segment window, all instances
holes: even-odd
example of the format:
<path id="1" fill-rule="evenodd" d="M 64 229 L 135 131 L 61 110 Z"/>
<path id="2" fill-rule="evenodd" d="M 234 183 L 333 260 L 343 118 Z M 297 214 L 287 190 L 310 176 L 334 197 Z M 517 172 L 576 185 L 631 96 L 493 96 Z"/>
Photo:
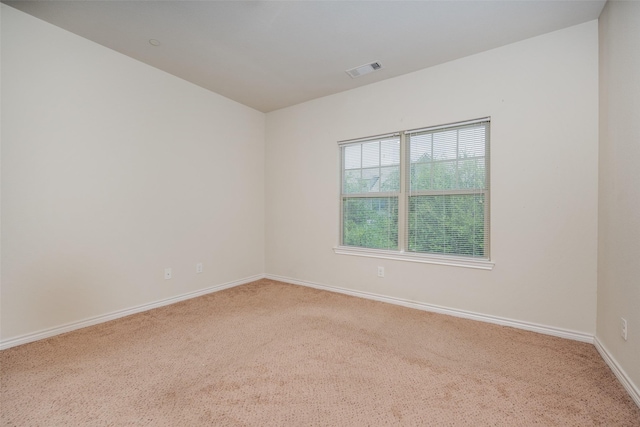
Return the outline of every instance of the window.
<path id="1" fill-rule="evenodd" d="M 408 131 L 366 139 L 341 142 L 341 250 L 362 248 L 374 255 L 383 251 L 388 255 L 400 255 L 428 261 L 428 257 L 480 260 L 489 260 L 489 118 L 467 122 Z"/>
<path id="2" fill-rule="evenodd" d="M 386 137 L 374 139 L 343 146 L 342 150 L 343 168 L 343 189 L 342 208 L 343 226 L 342 245 L 353 246 L 380 249 L 398 249 L 398 208 L 400 192 L 400 139 L 398 134 Z"/>

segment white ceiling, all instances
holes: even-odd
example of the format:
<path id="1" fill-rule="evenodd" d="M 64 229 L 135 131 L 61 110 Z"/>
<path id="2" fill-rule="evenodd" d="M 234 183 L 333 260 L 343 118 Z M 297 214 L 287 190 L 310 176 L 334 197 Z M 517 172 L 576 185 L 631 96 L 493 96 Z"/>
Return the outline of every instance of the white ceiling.
<path id="1" fill-rule="evenodd" d="M 404 74 L 531 37 L 597 19 L 606 0 L 572 0 L 376 1 L 55 1 L 3 1 L 3 2 L 60 27 L 258 110 L 266 112 Z M 353 79 L 344 70 L 375 61 L 382 63 L 383 70 Z M 162 43 L 155 48 L 148 42 L 155 38 Z"/>

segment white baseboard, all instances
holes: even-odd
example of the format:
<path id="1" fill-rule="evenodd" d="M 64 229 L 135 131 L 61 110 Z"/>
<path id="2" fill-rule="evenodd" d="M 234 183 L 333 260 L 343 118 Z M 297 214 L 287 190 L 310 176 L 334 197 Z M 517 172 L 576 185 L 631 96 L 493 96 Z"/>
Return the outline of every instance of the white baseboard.
<path id="1" fill-rule="evenodd" d="M 632 398 L 638 407 L 640 407 L 640 390 L 637 385 L 634 384 L 631 379 L 622 368 L 611 354 L 596 336 L 594 339 L 594 345 L 601 356 L 613 372 L 614 374 Z"/>
<path id="2" fill-rule="evenodd" d="M 200 290 L 141 305 L 78 321 L 36 332 L 4 340 L 0 340 L 0 350 L 1 350 L 32 342 L 69 332 L 82 328 L 102 323 L 130 315 L 175 303 L 244 284 L 264 278 L 263 273 L 245 278 L 213 286 Z"/>
<path id="3" fill-rule="evenodd" d="M 474 320 L 531 331 L 535 332 L 588 343 L 593 343 L 593 335 L 575 331 L 527 322 L 461 310 L 430 304 L 377 294 L 310 282 L 266 273 L 265 278 L 313 288 L 325 290 L 349 295 L 393 304 L 426 311 L 449 315 L 462 318 Z"/>
<path id="4" fill-rule="evenodd" d="M 369 299 L 426 311 L 438 313 L 541 333 L 588 343 L 593 343 L 599 353 L 637 405 L 640 407 L 640 389 L 633 382 L 597 337 L 584 333 L 527 322 L 455 309 L 377 294 L 310 282 L 271 274 L 261 274 L 213 286 L 204 289 L 114 312 L 94 317 L 52 328 L 0 341 L 0 351 L 9 348 L 51 337 L 101 323 L 208 294 L 252 282 L 264 278 Z"/>

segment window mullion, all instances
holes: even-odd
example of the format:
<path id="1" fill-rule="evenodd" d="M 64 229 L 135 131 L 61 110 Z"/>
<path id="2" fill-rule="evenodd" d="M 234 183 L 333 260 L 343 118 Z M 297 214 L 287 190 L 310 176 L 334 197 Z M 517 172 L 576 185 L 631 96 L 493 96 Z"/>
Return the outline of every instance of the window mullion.
<path id="1" fill-rule="evenodd" d="M 455 188 L 460 188 L 459 164 L 459 154 L 460 136 L 460 132 L 459 128 L 456 132 L 456 137 L 455 158 L 456 156 L 455 165 L 455 180 L 456 178 Z"/>
<path id="2" fill-rule="evenodd" d="M 407 215 L 406 215 L 408 204 L 406 195 L 407 193 L 407 177 L 408 173 L 407 162 L 407 154 L 405 133 L 403 131 L 400 135 L 400 163 L 399 167 L 400 181 L 400 190 L 398 204 L 398 248 L 401 252 L 407 250 L 406 244 L 407 238 Z"/>

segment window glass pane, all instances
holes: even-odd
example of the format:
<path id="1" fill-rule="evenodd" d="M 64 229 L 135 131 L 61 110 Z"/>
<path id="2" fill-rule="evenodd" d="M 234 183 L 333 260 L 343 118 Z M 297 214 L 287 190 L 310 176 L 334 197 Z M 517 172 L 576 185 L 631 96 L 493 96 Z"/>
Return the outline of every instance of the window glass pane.
<path id="1" fill-rule="evenodd" d="M 374 167 L 379 166 L 380 162 L 380 142 L 376 141 L 362 144 L 362 168 L 370 167 Z"/>
<path id="2" fill-rule="evenodd" d="M 411 165 L 410 186 L 412 190 L 431 190 L 431 164 L 427 163 L 416 163 Z"/>
<path id="3" fill-rule="evenodd" d="M 371 169 L 362 169 L 362 186 L 361 191 L 362 193 L 371 192 L 376 192 L 380 191 L 380 168 L 373 168 Z"/>
<path id="4" fill-rule="evenodd" d="M 453 189 L 457 188 L 457 161 L 448 161 L 446 162 L 435 162 L 431 164 L 432 168 L 431 172 L 432 174 L 432 189 L 441 190 Z"/>
<path id="5" fill-rule="evenodd" d="M 485 189 L 485 165 L 484 158 L 479 159 L 462 160 L 458 162 L 458 188 L 463 189 L 471 189 L 475 188 L 480 189 Z"/>
<path id="6" fill-rule="evenodd" d="M 399 165 L 400 161 L 400 144 L 399 139 L 395 138 L 396 139 L 381 141 L 381 162 L 382 166 Z"/>
<path id="7" fill-rule="evenodd" d="M 398 250 L 398 197 L 372 198 L 350 198 L 344 197 L 343 202 L 343 245 L 368 248 Z"/>
<path id="8" fill-rule="evenodd" d="M 342 148 L 343 164 L 343 172 L 342 194 L 350 194 L 380 192 L 400 192 L 400 138 L 396 136 L 383 139 L 366 141 L 358 144 L 347 145 Z"/>
<path id="9" fill-rule="evenodd" d="M 363 185 L 365 184 L 361 178 L 361 169 L 354 170 L 348 170 L 344 171 L 343 178 L 343 194 L 347 194 L 360 193 L 365 191 Z"/>
<path id="10" fill-rule="evenodd" d="M 432 133 L 424 134 L 410 135 L 410 158 L 412 163 L 419 162 L 428 162 L 432 160 Z"/>
<path id="11" fill-rule="evenodd" d="M 485 156 L 485 126 L 476 127 L 459 129 L 458 156 L 460 159 L 471 157 L 481 157 Z"/>
<path id="12" fill-rule="evenodd" d="M 344 165 L 345 169 L 353 169 L 361 167 L 361 145 L 351 145 L 343 147 Z"/>
<path id="13" fill-rule="evenodd" d="M 485 124 L 480 124 L 456 129 L 442 130 L 421 134 L 408 134 L 410 156 L 411 161 L 409 191 L 417 191 L 436 190 L 440 191 L 472 189 L 486 189 L 485 151 L 486 129 Z M 431 164 L 430 168 L 415 165 L 424 164 Z M 424 174 L 430 174 L 428 181 Z M 432 148 L 434 156 L 430 154 Z"/>
<path id="14" fill-rule="evenodd" d="M 449 131 L 441 131 L 433 134 L 433 160 L 440 160 L 457 159 L 457 130 L 451 130 Z"/>
<path id="15" fill-rule="evenodd" d="M 396 192 L 400 190 L 400 170 L 399 166 L 381 167 L 380 191 L 385 192 Z"/>
<path id="16" fill-rule="evenodd" d="M 481 257 L 485 257 L 484 201 L 484 194 L 467 195 L 410 196 L 409 200 L 408 225 L 408 250 L 414 252 Z"/>

